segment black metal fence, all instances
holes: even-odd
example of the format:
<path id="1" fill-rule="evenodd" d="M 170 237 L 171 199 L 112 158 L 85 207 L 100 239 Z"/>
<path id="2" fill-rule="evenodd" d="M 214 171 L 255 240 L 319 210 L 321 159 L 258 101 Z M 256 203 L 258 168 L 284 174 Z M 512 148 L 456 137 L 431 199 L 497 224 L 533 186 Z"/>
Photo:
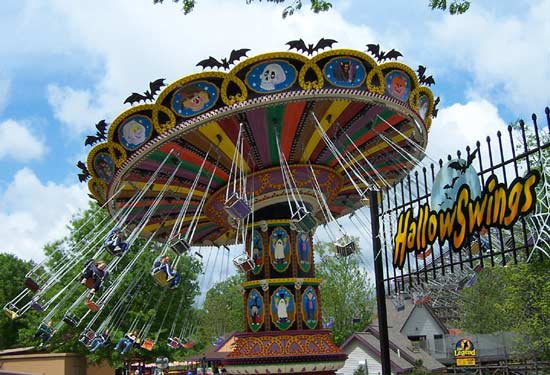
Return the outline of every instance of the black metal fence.
<path id="1" fill-rule="evenodd" d="M 432 187 L 438 173 L 448 162 L 440 159 L 439 163 L 421 166 L 385 193 L 379 207 L 381 251 L 384 262 L 384 280 L 387 293 L 394 296 L 406 291 L 416 299 L 420 300 L 424 297 L 426 285 L 431 285 L 432 290 L 443 284 L 449 285 L 461 288 L 475 277 L 475 271 L 483 267 L 502 266 L 543 257 L 542 252 L 533 250 L 537 235 L 533 223 L 533 217 L 522 217 L 508 229 L 489 227 L 472 234 L 462 246 L 455 248 L 446 241 L 441 244 L 437 241 L 424 252 L 413 251 L 406 253 L 402 268 L 394 267 L 393 256 L 398 219 L 403 212 L 411 208 L 417 216 L 420 206 L 430 203 L 432 192 Z M 521 120 L 497 133 L 495 137 L 488 137 L 483 141 L 478 141 L 473 148 L 467 146 L 464 152 L 458 151 L 455 156 L 448 155 L 448 160 L 469 160 L 476 171 L 482 188 L 491 175 L 497 176 L 499 182 L 507 186 L 516 178 L 524 176 L 531 170 L 544 168 L 545 155 L 550 145 L 550 111 L 548 106 L 545 110 L 546 124 L 540 126 L 535 115 L 532 116 L 532 124 L 528 125 Z M 545 191 L 546 180 L 541 172 L 541 178 L 537 185 L 537 207 L 541 206 L 541 201 L 547 199 Z"/>

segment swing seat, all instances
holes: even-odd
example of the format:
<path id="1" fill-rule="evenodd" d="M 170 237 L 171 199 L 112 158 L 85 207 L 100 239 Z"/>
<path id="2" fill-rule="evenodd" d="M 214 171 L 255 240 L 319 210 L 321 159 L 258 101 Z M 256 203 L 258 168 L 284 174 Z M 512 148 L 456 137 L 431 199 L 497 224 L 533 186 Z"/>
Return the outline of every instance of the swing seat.
<path id="1" fill-rule="evenodd" d="M 306 211 L 304 207 L 300 207 L 292 216 L 291 221 L 295 226 L 297 232 L 304 233 L 309 233 L 317 224 L 316 220 L 310 212 Z"/>
<path id="2" fill-rule="evenodd" d="M 19 309 L 14 305 L 13 304 L 9 304 L 8 307 L 4 307 L 3 309 L 4 313 L 9 319 L 13 320 L 17 319 L 20 315 L 19 313 Z"/>
<path id="3" fill-rule="evenodd" d="M 36 292 L 38 291 L 40 287 L 32 278 L 28 277 L 24 280 L 24 286 L 31 290 L 32 292 Z"/>
<path id="4" fill-rule="evenodd" d="M 178 235 L 170 240 L 169 243 L 170 248 L 178 255 L 182 255 L 190 251 L 191 245 L 180 235 Z"/>
<path id="5" fill-rule="evenodd" d="M 253 260 L 245 253 L 233 259 L 233 264 L 238 268 L 245 273 L 247 273 L 253 270 L 255 266 L 255 264 Z"/>
<path id="6" fill-rule="evenodd" d="M 53 333 L 53 329 L 45 323 L 40 323 L 40 324 L 37 330 L 37 335 L 41 335 L 45 334 L 50 335 Z"/>
<path id="7" fill-rule="evenodd" d="M 31 307 L 35 310 L 39 312 L 45 311 L 42 305 L 37 301 L 32 301 L 31 303 Z"/>
<path id="8" fill-rule="evenodd" d="M 93 289 L 94 287 L 94 282 L 93 278 L 87 278 L 84 285 L 89 289 Z"/>
<path id="9" fill-rule="evenodd" d="M 165 272 L 161 270 L 158 271 L 154 272 L 151 273 L 151 274 L 156 283 L 160 286 L 164 286 L 168 285 L 169 282 L 167 276 Z"/>
<path id="10" fill-rule="evenodd" d="M 94 331 L 90 329 L 86 329 L 81 335 L 79 339 L 79 342 L 83 344 L 84 346 L 88 347 L 93 339 L 94 339 L 96 335 L 95 331 Z"/>
<path id="11" fill-rule="evenodd" d="M 352 241 L 349 237 L 345 236 L 343 236 L 335 242 L 335 247 L 337 255 L 341 256 L 342 257 L 346 257 L 352 254 L 356 251 L 356 246 L 354 241 Z"/>
<path id="12" fill-rule="evenodd" d="M 141 342 L 142 342 L 141 338 L 138 337 L 137 336 L 133 342 L 132 347 L 136 348 L 140 348 L 141 346 Z M 125 337 L 128 337 L 126 334 Z"/>
<path id="13" fill-rule="evenodd" d="M 97 312 L 99 309 L 99 305 L 92 301 L 93 300 L 87 299 L 85 302 L 85 304 L 88 308 L 90 310 L 93 312 Z"/>
<path id="14" fill-rule="evenodd" d="M 470 246 L 470 251 L 472 255 L 478 255 L 480 251 L 480 245 L 478 241 L 476 240 L 477 241 L 473 241 Z"/>
<path id="15" fill-rule="evenodd" d="M 124 252 L 123 251 L 121 247 L 110 245 L 106 245 L 105 247 L 108 253 L 113 256 L 120 257 L 122 256 Z"/>
<path id="16" fill-rule="evenodd" d="M 168 340 L 168 346 L 172 349 L 177 349 L 182 345 L 178 337 L 169 337 Z"/>
<path id="17" fill-rule="evenodd" d="M 67 324 L 73 327 L 75 327 L 78 325 L 79 321 L 79 320 L 74 314 L 70 313 L 66 313 L 63 318 L 62 320 Z"/>
<path id="18" fill-rule="evenodd" d="M 192 340 L 189 340 L 183 344 L 182 347 L 185 349 L 189 349 L 193 348 L 194 344 Z"/>
<path id="19" fill-rule="evenodd" d="M 154 347 L 155 343 L 153 339 L 145 338 L 147 339 L 144 339 L 141 345 L 141 348 L 146 350 L 148 351 L 152 351 Z"/>
<path id="20" fill-rule="evenodd" d="M 240 197 L 237 193 L 235 193 L 226 200 L 224 207 L 226 213 L 235 219 L 240 220 L 245 218 L 251 213 L 251 209 L 248 203 L 245 199 Z"/>
<path id="21" fill-rule="evenodd" d="M 405 308 L 405 304 L 403 299 L 401 298 L 394 298 L 393 301 L 392 301 L 396 310 L 397 311 L 399 312 L 404 310 Z"/>

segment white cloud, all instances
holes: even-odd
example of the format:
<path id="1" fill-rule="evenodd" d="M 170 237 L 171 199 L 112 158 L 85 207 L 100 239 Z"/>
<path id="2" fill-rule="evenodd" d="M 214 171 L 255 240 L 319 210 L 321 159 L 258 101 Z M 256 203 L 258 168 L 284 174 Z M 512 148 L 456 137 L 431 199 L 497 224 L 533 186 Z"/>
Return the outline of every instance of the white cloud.
<path id="1" fill-rule="evenodd" d="M 80 135 L 93 126 L 100 118 L 102 111 L 97 108 L 94 102 L 93 96 L 91 92 L 87 90 L 76 90 L 70 87 L 62 87 L 52 84 L 48 86 L 48 100 L 54 111 L 54 116 L 67 128 L 69 135 Z"/>
<path id="2" fill-rule="evenodd" d="M 88 201 L 85 185 L 80 184 L 68 185 L 62 185 L 51 182 L 42 183 L 31 169 L 23 168 L 17 172 L 6 190 L 0 193 L 0 238 L 2 238 L 1 251 L 12 253 L 24 259 L 38 261 L 44 259 L 43 246 L 47 243 L 59 239 L 68 234 L 67 225 L 72 216 L 80 210 L 85 209 Z"/>
<path id="3" fill-rule="evenodd" d="M 103 117 L 110 121 L 127 106 L 122 103 L 131 92 L 141 92 L 147 90 L 149 82 L 160 77 L 166 78 L 168 83 L 188 74 L 200 72 L 197 62 L 211 55 L 219 59 L 228 56 L 232 48 L 251 48 L 249 56 L 274 50 L 287 50 L 286 42 L 300 37 L 309 43 L 328 35 L 337 39 L 342 47 L 364 49 L 363 45 L 354 35 L 362 35 L 361 39 L 375 40 L 369 27 L 351 25 L 336 11 L 317 15 L 304 11 L 285 20 L 281 18 L 281 6 L 259 4 L 244 6 L 241 0 L 219 2 L 203 0 L 199 2 L 195 11 L 185 17 L 176 5 L 167 3 L 161 6 L 155 6 L 147 2 L 140 3 L 130 0 L 115 2 L 106 1 L 79 4 L 66 0 L 52 0 L 51 6 L 62 15 L 67 33 L 80 41 L 78 48 L 102 61 L 105 71 L 92 88 L 82 90 L 68 86 L 50 85 L 48 92 L 49 100 L 56 117 L 75 134 L 80 135 Z M 132 20 L 121 25 L 120 19 Z M 108 7 L 109 12 L 102 11 Z"/>
<path id="4" fill-rule="evenodd" d="M 9 119 L 0 123 L 0 160 L 5 159 L 10 159 L 22 162 L 41 158 L 46 151 L 46 148 L 42 141 L 35 137 L 26 126 L 14 120 Z"/>
<path id="5" fill-rule="evenodd" d="M 445 108 L 440 109 L 437 118 L 433 121 L 429 135 L 429 140 L 426 154 L 436 162 L 440 159 L 446 161 L 449 154 L 454 158 L 457 150 L 461 150 L 464 156 L 465 148 L 468 144 L 472 150 L 476 148 L 476 142 L 479 140 L 482 144 L 483 150 L 486 150 L 485 138 L 481 139 L 479 134 L 496 138 L 497 131 L 506 132 L 506 122 L 499 116 L 497 108 L 492 104 L 485 100 L 479 100 L 477 101 L 471 101 L 465 104 L 457 103 Z"/>
<path id="6" fill-rule="evenodd" d="M 443 70 L 447 80 L 461 80 L 456 71 L 470 72 L 474 75 L 470 84 L 474 91 L 480 92 L 486 96 L 493 96 L 492 100 L 520 113 L 540 111 L 543 107 L 549 104 L 547 89 L 550 85 L 550 66 L 547 62 L 550 58 L 550 50 L 547 46 L 550 35 L 550 26 L 546 21 L 546 15 L 550 13 L 550 0 L 532 1 L 521 14 L 502 16 L 496 16 L 494 12 L 482 10 L 469 12 L 459 17 L 447 16 L 441 18 L 439 22 L 431 24 L 432 48 L 436 49 L 441 70 Z M 527 111 L 521 110 L 528 107 Z"/>

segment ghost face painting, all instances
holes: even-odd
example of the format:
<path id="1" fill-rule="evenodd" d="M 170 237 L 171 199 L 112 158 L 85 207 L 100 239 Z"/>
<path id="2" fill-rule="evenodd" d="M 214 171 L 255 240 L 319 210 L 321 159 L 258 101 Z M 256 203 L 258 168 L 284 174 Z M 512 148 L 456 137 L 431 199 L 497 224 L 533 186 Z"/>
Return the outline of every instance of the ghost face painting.
<path id="1" fill-rule="evenodd" d="M 286 80 L 286 75 L 282 67 L 278 64 L 273 63 L 267 65 L 262 72 L 260 77 L 261 81 L 260 87 L 264 90 L 271 91 L 276 89 L 275 85 L 282 83 Z"/>
<path id="2" fill-rule="evenodd" d="M 135 120 L 132 120 L 125 124 L 122 130 L 122 134 L 124 139 L 129 146 L 137 146 L 144 142 L 146 138 L 146 130 L 144 126 Z"/>

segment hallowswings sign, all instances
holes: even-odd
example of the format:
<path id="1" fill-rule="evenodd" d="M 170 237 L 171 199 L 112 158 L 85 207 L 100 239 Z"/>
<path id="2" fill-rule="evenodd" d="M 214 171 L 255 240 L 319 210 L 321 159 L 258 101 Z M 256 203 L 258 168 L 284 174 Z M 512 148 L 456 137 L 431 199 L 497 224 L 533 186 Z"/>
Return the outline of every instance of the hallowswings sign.
<path id="1" fill-rule="evenodd" d="M 460 249 L 468 238 L 481 229 L 490 227 L 505 228 L 511 228 L 519 218 L 528 214 L 534 209 L 536 202 L 535 187 L 541 178 L 538 170 L 531 170 L 525 176 L 514 179 L 508 187 L 504 184 L 499 182 L 496 175 L 490 175 L 480 193 L 465 181 L 459 184 L 466 174 L 465 172 L 471 161 L 459 160 L 463 167 L 458 176 L 452 177 L 442 189 L 454 189 L 452 196 L 448 192 L 443 193 L 443 199 L 448 201 L 447 205 L 443 204 L 439 205 L 439 210 L 431 210 L 429 203 L 419 206 L 418 217 L 413 217 L 413 207 L 399 214 L 397 230 L 394 239 L 393 266 L 402 269 L 408 252 L 420 253 L 424 251 L 438 239 L 441 246 L 448 239 L 454 249 Z"/>

